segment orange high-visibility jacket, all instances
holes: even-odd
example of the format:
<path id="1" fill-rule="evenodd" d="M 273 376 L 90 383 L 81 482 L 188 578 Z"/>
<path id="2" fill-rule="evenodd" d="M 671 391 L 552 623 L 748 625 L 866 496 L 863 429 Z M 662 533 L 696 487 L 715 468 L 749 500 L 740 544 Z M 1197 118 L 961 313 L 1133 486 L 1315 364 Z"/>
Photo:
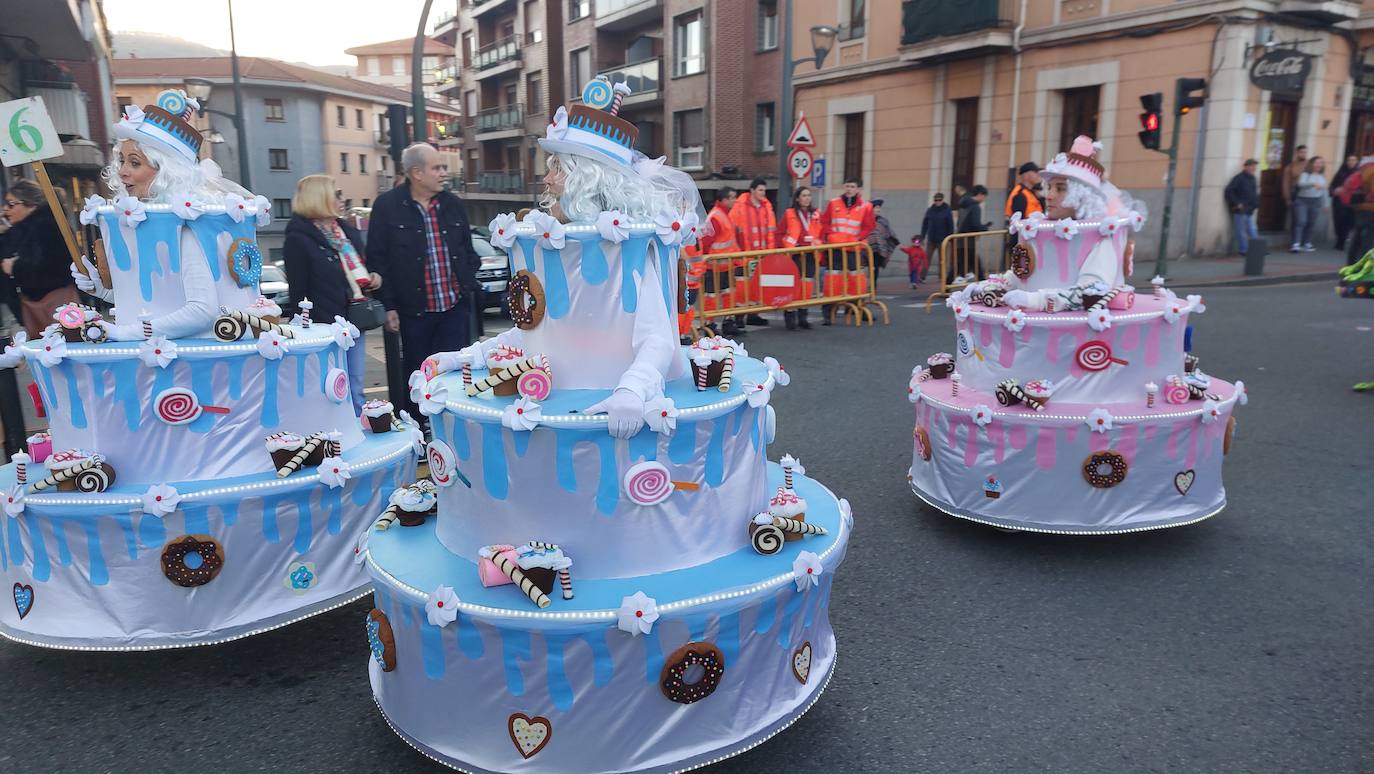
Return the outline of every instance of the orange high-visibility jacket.
<path id="1" fill-rule="evenodd" d="M 703 236 L 699 244 L 703 255 L 718 254 L 737 251 L 736 231 L 728 211 L 722 203 L 718 203 L 708 214 L 710 236 Z"/>
<path id="2" fill-rule="evenodd" d="M 1009 193 L 1004 209 L 1005 217 L 1009 220 L 1015 211 L 1014 204 L 1018 194 L 1023 194 L 1024 206 L 1021 210 L 1023 217 L 1028 217 L 1033 213 L 1042 211 L 1039 199 L 1031 189 L 1017 183 Z"/>
<path id="3" fill-rule="evenodd" d="M 787 208 L 784 214 L 782 231 L 783 235 L 783 246 L 790 247 L 818 245 L 823 243 L 821 213 L 813 212 L 804 217 L 796 208 Z"/>
<path id="4" fill-rule="evenodd" d="M 777 221 L 770 201 L 766 200 L 760 205 L 754 204 L 751 196 L 740 196 L 730 213 L 730 218 L 736 228 L 736 240 L 740 251 L 772 249 L 778 247 Z"/>
<path id="5" fill-rule="evenodd" d="M 823 239 L 827 244 L 835 244 L 865 241 L 876 225 L 871 205 L 859 196 L 852 207 L 846 206 L 842 196 L 831 200 L 821 214 Z"/>

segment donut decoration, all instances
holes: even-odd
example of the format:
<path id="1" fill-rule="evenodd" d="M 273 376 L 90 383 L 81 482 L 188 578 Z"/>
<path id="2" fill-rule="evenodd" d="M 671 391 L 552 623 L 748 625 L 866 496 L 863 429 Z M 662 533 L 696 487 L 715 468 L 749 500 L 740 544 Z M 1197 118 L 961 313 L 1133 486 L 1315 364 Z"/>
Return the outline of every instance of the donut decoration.
<path id="1" fill-rule="evenodd" d="M 933 451 L 927 429 L 923 426 L 917 425 L 914 430 L 913 434 L 915 445 L 915 450 L 918 457 L 925 462 L 929 462 L 933 455 Z"/>
<path id="2" fill-rule="evenodd" d="M 74 304 L 67 304 L 60 307 L 53 317 L 60 323 L 63 328 L 75 330 L 82 328 L 86 318 L 86 314 L 80 305 Z"/>
<path id="3" fill-rule="evenodd" d="M 396 669 L 396 654 L 394 634 L 387 617 L 381 610 L 373 608 L 369 613 L 366 620 L 366 632 L 370 651 L 373 658 L 385 673 Z"/>
<path id="4" fill-rule="evenodd" d="M 184 588 L 192 588 L 202 586 L 214 580 L 222 568 L 225 560 L 223 549 L 219 543 L 209 536 L 201 535 L 184 535 L 166 544 L 161 556 L 161 564 L 164 575 L 173 583 Z"/>
<path id="5" fill-rule="evenodd" d="M 1016 277 L 1022 280 L 1029 278 L 1034 273 L 1036 266 L 1036 257 L 1033 245 L 1028 242 L 1020 242 L 1010 251 L 1010 267 Z"/>
<path id="6" fill-rule="evenodd" d="M 1237 422 L 1233 413 L 1228 419 L 1223 439 L 1223 455 L 1229 454 L 1232 444 Z"/>
<path id="7" fill-rule="evenodd" d="M 227 260 L 229 272 L 239 287 L 256 287 L 260 283 L 263 261 L 263 255 L 255 240 L 247 237 L 240 237 L 232 242 L 228 249 Z"/>
<path id="8" fill-rule="evenodd" d="M 548 398 L 552 390 L 552 381 L 550 372 L 547 368 L 541 367 L 526 371 L 517 377 L 517 391 L 522 397 L 536 401 L 542 401 Z"/>
<path id="9" fill-rule="evenodd" d="M 542 321 L 545 310 L 545 296 L 543 287 L 537 276 L 527 270 L 519 270 L 511 279 L 508 285 L 508 304 L 511 318 L 516 327 L 525 330 L 535 329 Z"/>
<path id="10" fill-rule="evenodd" d="M 106 329 L 97 323 L 92 323 L 81 328 L 81 338 L 84 342 L 92 344 L 101 344 L 108 340 L 108 333 Z"/>
<path id="11" fill-rule="evenodd" d="M 1076 349 L 1075 356 L 1075 361 L 1078 366 L 1086 371 L 1097 372 L 1105 370 L 1112 364 L 1129 365 L 1128 361 L 1115 357 L 1111 346 L 1102 340 L 1091 340 L 1085 342 Z"/>
<path id="12" fill-rule="evenodd" d="M 184 425 L 195 421 L 205 412 L 220 414 L 229 414 L 230 410 L 224 407 L 203 405 L 192 391 L 185 388 L 173 387 L 159 392 L 154 401 L 154 412 L 160 420 L 170 425 Z"/>
<path id="13" fill-rule="evenodd" d="M 1107 450 L 1089 455 L 1083 464 L 1082 470 L 1085 480 L 1093 487 L 1104 489 L 1108 489 L 1116 486 L 1125 480 L 1128 470 L 1128 465 L 1123 455 L 1115 451 Z"/>
<path id="14" fill-rule="evenodd" d="M 626 494 L 633 503 L 644 506 L 654 506 L 666 501 L 676 489 L 696 491 L 700 486 L 692 482 L 673 481 L 667 467 L 657 461 L 644 461 L 631 466 L 626 472 L 623 478 L 623 484 Z"/>
<path id="15" fill-rule="evenodd" d="M 325 380 L 325 391 L 330 400 L 337 404 L 341 404 L 349 400 L 351 395 L 348 374 L 342 369 L 335 367 L 327 372 Z"/>
<path id="16" fill-rule="evenodd" d="M 664 695 L 670 700 L 680 704 L 691 704 L 709 697 L 718 687 L 726 666 L 723 653 L 713 644 L 702 642 L 689 642 L 677 650 L 667 659 L 660 676 L 660 687 Z M 700 679 L 690 684 L 685 681 L 686 673 L 694 667 L 701 668 Z"/>

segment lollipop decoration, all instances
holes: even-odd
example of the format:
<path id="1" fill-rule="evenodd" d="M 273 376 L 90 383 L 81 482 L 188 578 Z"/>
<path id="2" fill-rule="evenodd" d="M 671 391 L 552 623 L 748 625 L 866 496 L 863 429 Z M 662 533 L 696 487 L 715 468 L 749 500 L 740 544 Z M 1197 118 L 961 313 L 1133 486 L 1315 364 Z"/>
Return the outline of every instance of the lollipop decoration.
<path id="1" fill-rule="evenodd" d="M 350 387 L 347 373 L 342 369 L 336 367 L 330 369 L 327 373 L 325 383 L 326 393 L 331 400 L 338 405 L 350 399 Z"/>
<path id="2" fill-rule="evenodd" d="M 1114 357 L 1111 346 L 1100 340 L 1091 340 L 1084 343 L 1077 348 L 1075 355 L 1076 364 L 1085 370 L 1096 372 L 1105 370 L 1113 363 L 1124 365 L 1128 365 L 1128 361 Z"/>
<path id="3" fill-rule="evenodd" d="M 608 78 L 603 75 L 598 75 L 584 86 L 582 97 L 583 102 L 589 107 L 600 109 L 605 109 L 614 103 L 614 90 Z"/>
<path id="4" fill-rule="evenodd" d="M 530 400 L 542 401 L 548 398 L 552 389 L 552 382 L 550 372 L 543 368 L 535 368 L 521 374 L 517 379 L 517 390 L 521 396 Z"/>
<path id="5" fill-rule="evenodd" d="M 201 416 L 202 412 L 221 414 L 231 413 L 229 408 L 201 404 L 197 396 L 190 389 L 173 387 L 159 392 L 154 401 L 155 413 L 160 420 L 170 425 L 183 425 L 193 422 Z"/>
<path id="6" fill-rule="evenodd" d="M 653 461 L 646 461 L 635 464 L 628 469 L 623 479 L 623 485 L 629 499 L 637 505 L 650 506 L 657 505 L 667 500 L 675 489 L 695 491 L 701 487 L 697 484 L 692 482 L 673 481 L 667 468 L 660 463 Z"/>
<path id="7" fill-rule="evenodd" d="M 972 355 L 981 361 L 985 360 L 984 356 L 974 343 L 972 335 L 967 331 L 960 330 L 957 334 L 956 340 L 958 353 L 962 356 L 967 356 Z"/>
<path id="8" fill-rule="evenodd" d="M 456 481 L 461 481 L 466 487 L 471 488 L 471 483 L 458 469 L 456 463 L 456 456 L 451 447 L 443 441 L 435 439 L 428 444 L 426 451 L 426 457 L 428 464 L 430 479 L 440 486 L 447 487 L 452 485 Z"/>

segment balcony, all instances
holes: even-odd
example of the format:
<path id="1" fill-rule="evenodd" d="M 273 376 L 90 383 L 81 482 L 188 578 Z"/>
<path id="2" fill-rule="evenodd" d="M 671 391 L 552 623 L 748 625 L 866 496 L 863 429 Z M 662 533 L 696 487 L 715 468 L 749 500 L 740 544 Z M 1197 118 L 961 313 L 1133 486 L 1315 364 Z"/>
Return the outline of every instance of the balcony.
<path id="1" fill-rule="evenodd" d="M 463 138 L 462 119 L 454 117 L 447 120 L 433 122 L 433 128 L 436 141 L 441 147 L 457 145 Z"/>
<path id="2" fill-rule="evenodd" d="M 1278 12 L 1287 16 L 1298 17 L 1306 21 L 1324 24 L 1332 24 L 1356 20 L 1361 14 L 1361 0 L 1280 0 Z"/>
<path id="3" fill-rule="evenodd" d="M 942 0 L 905 0 L 903 7 L 903 26 L 901 58 L 907 61 L 931 60 L 936 58 L 973 56 L 1011 48 L 1015 0 L 967 0 L 952 6 Z"/>
<path id="4" fill-rule="evenodd" d="M 661 58 L 655 58 L 605 71 L 599 74 L 608 77 L 612 83 L 623 81 L 631 88 L 631 93 L 623 102 L 624 106 L 646 105 L 661 102 L 662 98 L 661 84 L 662 62 Z"/>
<path id="5" fill-rule="evenodd" d="M 473 66 L 476 71 L 476 78 L 480 80 L 520 68 L 520 53 L 519 38 L 515 36 L 509 36 L 477 49 L 474 57 Z"/>
<path id="6" fill-rule="evenodd" d="M 664 4 L 664 0 L 595 0 L 595 25 L 599 30 L 616 31 L 626 30 L 652 23 L 662 21 Z"/>
<path id="7" fill-rule="evenodd" d="M 441 41 L 451 45 L 456 41 L 458 33 L 458 18 L 456 12 L 449 11 L 439 15 L 434 25 L 431 36 Z"/>
<path id="8" fill-rule="evenodd" d="M 509 5 L 514 11 L 515 0 L 481 0 L 471 3 L 472 10 L 471 12 L 473 19 L 478 19 L 488 14 L 499 10 L 503 7 Z"/>
<path id="9" fill-rule="evenodd" d="M 482 140 L 491 140 L 509 136 L 518 136 L 524 133 L 524 117 L 523 104 L 514 104 L 480 111 L 470 118 L 475 139 Z"/>
<path id="10" fill-rule="evenodd" d="M 483 193 L 525 193 L 527 188 L 524 174 L 522 170 L 508 171 L 502 170 L 484 171 L 479 174 L 479 191 Z"/>
<path id="11" fill-rule="evenodd" d="M 460 69 L 457 59 L 433 70 L 433 84 L 439 93 L 444 93 L 457 90 L 461 87 Z"/>

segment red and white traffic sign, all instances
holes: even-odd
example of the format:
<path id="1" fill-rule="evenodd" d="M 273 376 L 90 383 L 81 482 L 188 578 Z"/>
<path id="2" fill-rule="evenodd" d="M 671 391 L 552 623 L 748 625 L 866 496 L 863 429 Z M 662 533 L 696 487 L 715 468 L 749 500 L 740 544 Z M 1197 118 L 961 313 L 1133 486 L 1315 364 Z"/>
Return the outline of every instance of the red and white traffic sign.
<path id="1" fill-rule="evenodd" d="M 814 135 L 808 121 L 803 113 L 799 112 L 797 121 L 787 141 L 787 146 L 795 148 L 808 148 L 816 146 Z"/>
<path id="2" fill-rule="evenodd" d="M 813 157 L 808 149 L 803 147 L 799 147 L 793 149 L 789 154 L 787 160 L 788 167 L 793 177 L 799 179 L 805 179 L 809 177 L 813 163 Z"/>

